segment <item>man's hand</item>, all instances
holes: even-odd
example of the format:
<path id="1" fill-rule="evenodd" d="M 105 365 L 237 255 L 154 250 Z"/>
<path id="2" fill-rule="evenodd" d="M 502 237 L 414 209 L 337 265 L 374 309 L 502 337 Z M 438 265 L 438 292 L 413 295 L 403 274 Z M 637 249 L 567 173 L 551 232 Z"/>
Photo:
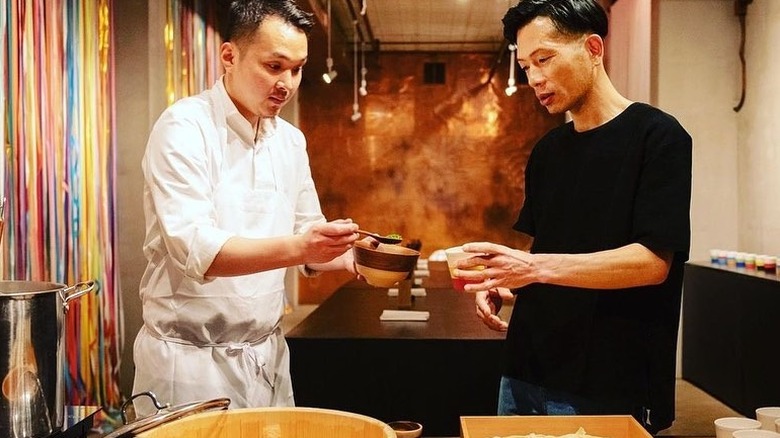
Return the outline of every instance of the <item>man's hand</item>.
<path id="1" fill-rule="evenodd" d="M 304 258 L 307 264 L 311 264 L 326 263 L 343 254 L 352 248 L 353 243 L 359 238 L 357 231 L 359 227 L 349 219 L 339 219 L 330 222 L 314 225 L 301 236 L 303 247 Z"/>
<path id="2" fill-rule="evenodd" d="M 466 284 L 465 290 L 469 292 L 483 291 L 498 288 L 519 288 L 537 281 L 537 274 L 533 266 L 533 255 L 527 252 L 488 242 L 476 242 L 463 245 L 464 251 L 478 254 L 476 256 L 459 262 L 455 274 L 459 277 L 476 283 Z M 484 264 L 485 270 L 467 270 L 467 268 Z"/>
<path id="3" fill-rule="evenodd" d="M 497 315 L 503 304 L 504 299 L 512 299 L 513 295 L 509 289 L 503 288 L 496 288 L 486 291 L 477 291 L 475 299 L 477 316 L 490 328 L 497 331 L 506 331 L 508 327 L 508 323 L 500 319 Z"/>

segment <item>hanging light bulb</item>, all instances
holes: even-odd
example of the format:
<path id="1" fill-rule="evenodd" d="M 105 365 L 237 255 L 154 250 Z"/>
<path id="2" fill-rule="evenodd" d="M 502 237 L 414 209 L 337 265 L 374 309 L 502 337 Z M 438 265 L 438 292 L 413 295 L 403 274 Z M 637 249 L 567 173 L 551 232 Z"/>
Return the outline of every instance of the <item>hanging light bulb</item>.
<path id="1" fill-rule="evenodd" d="M 332 40 L 331 35 L 333 23 L 332 24 L 331 7 L 331 0 L 328 0 L 328 31 L 327 35 L 328 43 L 328 55 L 326 61 L 327 72 L 323 74 L 322 78 L 325 83 L 329 84 L 335 79 L 337 75 L 337 71 L 333 69 L 333 64 L 334 66 L 331 50 Z"/>
<path id="2" fill-rule="evenodd" d="M 515 53 L 516 47 L 514 44 L 510 44 L 508 47 L 510 51 L 510 70 L 508 82 L 507 87 L 505 90 L 505 94 L 508 96 L 512 96 L 517 90 L 515 75 L 515 66 L 516 62 Z"/>
<path id="3" fill-rule="evenodd" d="M 359 105 L 357 104 L 353 104 L 353 113 L 351 116 L 351 120 L 352 122 L 356 122 L 362 117 L 362 113 L 359 110 Z"/>
<path id="4" fill-rule="evenodd" d="M 354 24 L 353 45 L 353 94 L 354 98 L 353 105 L 353 113 L 351 117 L 352 122 L 358 121 L 362 116 L 359 109 L 358 96 L 358 45 L 358 28 L 357 30 L 358 23 L 356 19 L 353 23 Z"/>
<path id="5" fill-rule="evenodd" d="M 365 43 L 361 42 L 361 84 L 359 89 L 359 93 L 361 96 L 365 96 L 368 94 L 367 87 L 367 83 L 366 79 L 367 69 L 365 66 L 365 49 L 364 44 Z"/>

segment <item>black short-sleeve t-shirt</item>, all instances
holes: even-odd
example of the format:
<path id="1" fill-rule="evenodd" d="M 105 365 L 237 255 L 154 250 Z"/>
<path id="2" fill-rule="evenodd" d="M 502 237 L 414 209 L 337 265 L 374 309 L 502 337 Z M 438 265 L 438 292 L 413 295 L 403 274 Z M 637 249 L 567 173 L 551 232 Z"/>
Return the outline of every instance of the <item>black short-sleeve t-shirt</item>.
<path id="1" fill-rule="evenodd" d="M 532 253 L 588 253 L 617 248 L 638 242 L 652 250 L 665 250 L 675 253 L 672 269 L 666 281 L 659 285 L 617 290 L 594 290 L 542 284 L 533 284 L 518 290 L 507 338 L 505 374 L 541 386 L 562 390 L 631 410 L 651 409 L 651 418 L 660 423 L 672 421 L 674 413 L 675 360 L 683 264 L 687 260 L 690 240 L 691 138 L 673 117 L 646 104 L 634 103 L 606 124 L 585 132 L 576 132 L 570 122 L 549 132 L 534 147 L 526 169 L 526 199 L 514 228 L 533 237 Z"/>

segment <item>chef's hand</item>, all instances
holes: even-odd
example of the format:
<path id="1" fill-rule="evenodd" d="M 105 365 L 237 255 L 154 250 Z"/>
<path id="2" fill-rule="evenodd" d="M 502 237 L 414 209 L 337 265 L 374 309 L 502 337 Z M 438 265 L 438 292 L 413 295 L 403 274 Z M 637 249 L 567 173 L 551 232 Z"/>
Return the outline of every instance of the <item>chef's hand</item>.
<path id="1" fill-rule="evenodd" d="M 314 225 L 302 235 L 304 248 L 304 257 L 307 264 L 326 263 L 350 251 L 354 242 L 360 237 L 357 231 L 360 227 L 349 219 L 339 219 L 333 221 Z M 344 263 L 345 268 L 348 263 Z"/>
<path id="2" fill-rule="evenodd" d="M 508 327 L 508 323 L 499 318 L 498 314 L 503 304 L 503 299 L 512 299 L 513 295 L 509 289 L 503 288 L 494 288 L 489 290 L 476 292 L 475 302 L 477 314 L 484 324 L 493 330 L 500 331 L 506 331 Z"/>
<path id="3" fill-rule="evenodd" d="M 501 287 L 512 289 L 522 287 L 537 281 L 537 273 L 533 267 L 533 255 L 527 252 L 488 242 L 471 242 L 463 245 L 464 251 L 479 254 L 474 257 L 459 261 L 455 274 L 459 277 L 474 282 L 465 286 L 465 290 L 469 292 L 483 291 Z M 484 270 L 468 270 L 467 268 L 484 264 Z"/>

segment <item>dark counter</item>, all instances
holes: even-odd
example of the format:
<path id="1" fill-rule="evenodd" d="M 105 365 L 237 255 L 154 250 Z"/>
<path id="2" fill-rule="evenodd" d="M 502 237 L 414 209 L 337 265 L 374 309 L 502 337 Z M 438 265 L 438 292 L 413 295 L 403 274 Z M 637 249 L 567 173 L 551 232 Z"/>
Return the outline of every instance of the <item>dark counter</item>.
<path id="1" fill-rule="evenodd" d="M 447 289 L 428 289 L 426 297 L 416 297 L 412 310 L 430 311 L 430 319 L 425 322 L 382 322 L 379 318 L 384 309 L 398 309 L 396 297 L 388 297 L 386 289 L 367 288 L 361 283 L 354 283 L 338 290 L 286 336 L 291 352 L 291 372 L 297 405 L 341 410 L 367 415 L 383 421 L 410 420 L 422 423 L 424 436 L 458 436 L 460 415 L 496 415 L 502 344 L 505 334 L 489 330 L 476 316 L 474 295 Z"/>
<path id="2" fill-rule="evenodd" d="M 780 405 L 780 382 L 777 371 L 780 360 L 780 344 L 777 339 L 780 332 L 780 278 L 773 274 L 717 267 L 706 263 L 688 263 L 685 269 L 682 317 L 682 370 L 683 378 L 698 386 L 742 415 L 755 418 L 755 408 Z"/>

